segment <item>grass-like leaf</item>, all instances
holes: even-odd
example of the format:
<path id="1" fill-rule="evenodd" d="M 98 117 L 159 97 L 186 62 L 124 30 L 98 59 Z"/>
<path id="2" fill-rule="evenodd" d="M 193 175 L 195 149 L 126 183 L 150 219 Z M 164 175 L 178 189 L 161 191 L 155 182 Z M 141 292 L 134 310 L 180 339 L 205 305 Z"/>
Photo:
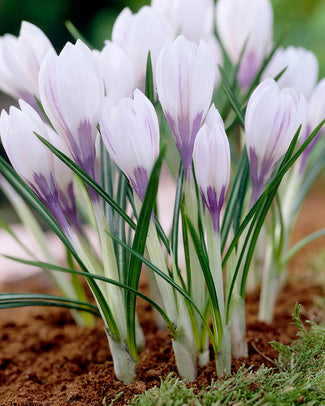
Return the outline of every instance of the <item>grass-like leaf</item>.
<path id="1" fill-rule="evenodd" d="M 146 70 L 145 89 L 145 94 L 147 97 L 151 102 L 153 104 L 155 103 L 154 96 L 154 91 L 153 72 L 152 65 L 151 52 L 149 51 L 148 53 L 146 66 Z"/>
<path id="2" fill-rule="evenodd" d="M 88 272 L 87 268 L 83 262 L 77 254 L 71 243 L 60 228 L 54 217 L 26 184 L 17 174 L 9 164 L 0 156 L 0 172 L 17 192 L 30 204 L 60 239 L 73 256 L 83 271 Z M 103 295 L 95 281 L 91 278 L 87 280 L 101 308 L 103 316 L 108 325 L 111 330 L 112 334 L 119 338 L 119 332 L 115 321 L 111 311 L 107 304 Z"/>
<path id="3" fill-rule="evenodd" d="M 165 148 L 163 148 L 155 164 L 150 177 L 140 213 L 132 245 L 133 250 L 143 255 L 145 249 L 149 225 L 151 220 L 154 206 L 157 194 L 160 174 Z M 133 293 L 127 292 L 126 299 L 126 313 L 128 329 L 128 346 L 132 355 L 137 359 L 136 334 L 135 324 L 136 304 L 136 297 Z M 142 263 L 137 257 L 131 256 L 128 273 L 127 285 L 137 290 L 141 271 Z"/>

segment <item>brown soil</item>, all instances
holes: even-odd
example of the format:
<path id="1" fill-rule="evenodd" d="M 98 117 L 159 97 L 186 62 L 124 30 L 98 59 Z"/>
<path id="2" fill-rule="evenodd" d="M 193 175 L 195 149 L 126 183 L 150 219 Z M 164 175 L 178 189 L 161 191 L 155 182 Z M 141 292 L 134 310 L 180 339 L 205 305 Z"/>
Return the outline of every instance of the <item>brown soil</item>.
<path id="1" fill-rule="evenodd" d="M 136 395 L 160 383 L 160 375 L 164 378 L 172 372 L 176 371 L 169 333 L 157 330 L 154 324 L 151 309 L 146 303 L 139 301 L 139 317 L 146 336 L 147 348 L 139 356 L 136 381 L 128 387 L 115 379 L 112 360 L 101 320 L 97 320 L 95 328 L 89 329 L 75 326 L 68 311 L 54 308 L 26 308 L 0 311 L 0 402 L 2 406 L 17 405 L 21 406 L 44 405 L 58 406 L 67 405 L 102 405 L 103 399 L 109 404 L 121 390 L 123 394 L 113 405 L 124 405 Z M 247 299 L 247 337 L 249 345 L 249 359 L 233 361 L 233 372 L 244 362 L 257 368 L 263 363 L 267 366 L 274 367 L 272 360 L 277 357 L 277 353 L 268 342 L 276 340 L 286 344 L 295 338 L 297 330 L 291 323 L 296 301 L 303 305 L 302 317 L 324 322 L 314 303 L 314 297 L 324 295 L 324 290 L 310 264 L 319 261 L 320 250 L 325 241 L 322 239 L 303 251 L 292 261 L 289 283 L 279 300 L 275 313 L 275 321 L 269 326 L 257 320 L 258 293 L 251 294 Z M 324 193 L 316 188 L 306 203 L 297 227 L 296 238 L 325 226 L 324 205 Z M 48 292 L 52 290 L 43 275 L 31 280 L 1 287 L 3 291 L 36 291 Z M 209 385 L 212 379 L 217 379 L 213 360 L 205 367 L 200 369 L 197 380 L 191 386 L 198 388 Z"/>

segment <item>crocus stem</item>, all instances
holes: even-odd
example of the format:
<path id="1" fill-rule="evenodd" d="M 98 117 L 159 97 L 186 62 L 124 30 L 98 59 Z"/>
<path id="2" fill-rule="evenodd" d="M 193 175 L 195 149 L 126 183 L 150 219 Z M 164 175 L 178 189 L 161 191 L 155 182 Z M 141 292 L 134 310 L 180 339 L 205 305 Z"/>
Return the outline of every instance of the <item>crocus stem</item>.
<path id="1" fill-rule="evenodd" d="M 190 265 L 190 279 L 191 277 L 190 286 L 191 286 L 190 295 L 200 311 L 203 313 L 204 311 L 206 298 L 204 277 L 199 260 L 197 256 L 195 248 L 190 235 L 188 238 L 189 243 Z M 186 177 L 184 191 L 184 195 L 185 211 L 197 231 L 198 229 L 197 214 L 199 209 L 198 205 L 193 176 L 192 172 L 189 172 Z M 198 329 L 200 332 L 202 329 L 202 322 L 196 313 L 195 318 Z"/>
<path id="2" fill-rule="evenodd" d="M 246 357 L 248 356 L 248 348 L 246 340 L 246 332 L 245 309 L 245 302 L 243 298 L 238 294 L 234 292 L 231 298 L 230 307 L 231 336 L 231 349 L 233 357 L 237 358 Z"/>
<path id="3" fill-rule="evenodd" d="M 266 258 L 265 265 L 263 270 L 261 291 L 259 305 L 259 311 L 258 316 L 260 321 L 267 323 L 271 323 L 273 321 L 275 306 L 275 304 L 280 293 L 284 282 L 283 282 L 286 278 L 286 268 L 283 268 L 279 273 L 276 262 L 274 258 L 274 253 L 270 246 L 266 253 Z"/>
<path id="4" fill-rule="evenodd" d="M 231 371 L 231 352 L 230 323 L 226 324 L 225 302 L 224 293 L 222 267 L 221 253 L 220 236 L 218 231 L 219 227 L 213 228 L 211 217 L 207 212 L 206 221 L 207 237 L 209 261 L 215 288 L 216 289 L 219 311 L 219 317 L 221 321 L 221 331 L 215 331 L 218 337 L 218 351 L 216 355 L 216 367 L 218 376 L 220 376 Z"/>
<path id="5" fill-rule="evenodd" d="M 167 314 L 170 319 L 176 326 L 176 333 L 173 337 L 173 347 L 178 371 L 181 378 L 192 382 L 197 376 L 197 349 L 194 338 L 192 326 L 187 307 L 183 299 L 180 295 L 176 295 L 174 290 L 168 282 L 162 279 L 159 275 L 155 274 L 156 280 L 163 304 Z M 146 245 L 150 261 L 166 275 L 169 275 L 165 257 L 160 243 L 154 222 L 151 220 L 149 226 Z M 135 196 L 135 204 L 138 212 L 140 212 L 141 204 L 139 197 Z"/>
<path id="6" fill-rule="evenodd" d="M 111 336 L 108 329 L 105 328 L 113 360 L 114 366 L 114 371 L 117 378 L 121 381 L 126 384 L 130 384 L 134 381 L 136 374 L 135 370 L 136 364 L 136 360 L 132 357 L 126 344 L 122 342 Z"/>
<path id="7" fill-rule="evenodd" d="M 98 233 L 100 241 L 105 276 L 112 279 L 119 281 L 119 274 L 117 266 L 114 248 L 112 240 L 109 234 L 109 230 L 103 208 L 99 201 L 93 201 L 94 212 L 97 224 Z M 119 330 L 122 337 L 126 337 L 126 327 L 124 297 L 124 292 L 122 292 L 120 288 L 106 283 L 107 294 L 110 299 L 109 302 L 115 319 L 118 325 Z"/>

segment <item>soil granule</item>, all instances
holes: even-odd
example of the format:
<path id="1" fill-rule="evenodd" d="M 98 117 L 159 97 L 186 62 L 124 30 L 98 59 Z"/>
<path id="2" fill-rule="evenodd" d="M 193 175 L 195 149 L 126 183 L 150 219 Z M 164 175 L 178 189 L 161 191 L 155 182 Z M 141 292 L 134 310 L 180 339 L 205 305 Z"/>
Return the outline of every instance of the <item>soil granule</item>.
<path id="1" fill-rule="evenodd" d="M 139 363 L 137 367 L 137 379 L 132 385 L 126 386 L 114 378 L 113 365 L 101 319 L 97 319 L 95 327 L 89 329 L 75 325 L 68 310 L 53 308 L 21 308 L 0 311 L 0 406 L 25 406 L 102 405 L 105 398 L 107 406 L 122 391 L 124 392 L 113 405 L 124 405 L 136 395 L 160 383 L 160 377 L 165 378 L 172 372 L 176 372 L 175 362 L 169 332 L 156 329 L 151 307 L 139 299 L 138 313 L 146 338 L 146 348 L 139 356 Z M 277 304 L 274 321 L 270 326 L 257 321 L 258 292 L 247 295 L 247 337 L 249 348 L 249 355 L 248 359 L 234 360 L 232 366 L 233 373 L 244 363 L 257 369 L 262 364 L 273 368 L 277 353 L 268 342 L 277 341 L 287 344 L 296 337 L 297 329 L 291 322 L 296 302 L 302 303 L 302 319 L 313 319 L 317 322 L 324 320 L 314 305 L 315 297 L 324 295 L 324 288 L 312 267 L 313 263 L 318 261 L 325 239 L 320 239 L 299 253 L 291 263 L 289 281 Z M 294 240 L 307 234 L 325 226 L 324 205 L 324 185 L 320 188 L 315 188 L 309 197 L 299 218 Z M 1 286 L 1 291 L 40 292 L 53 293 L 52 288 L 43 274 L 27 280 Z M 190 385 L 199 389 L 210 385 L 212 379 L 216 380 L 215 364 L 213 360 L 205 367 L 200 369 L 197 380 Z M 141 289 L 145 289 L 144 281 Z"/>

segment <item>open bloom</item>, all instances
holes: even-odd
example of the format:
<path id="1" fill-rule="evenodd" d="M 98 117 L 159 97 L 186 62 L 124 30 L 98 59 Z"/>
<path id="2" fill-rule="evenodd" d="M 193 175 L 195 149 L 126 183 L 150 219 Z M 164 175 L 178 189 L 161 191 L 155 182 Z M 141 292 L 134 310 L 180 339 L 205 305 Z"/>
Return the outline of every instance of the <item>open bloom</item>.
<path id="1" fill-rule="evenodd" d="M 221 40 L 231 60 L 234 64 L 238 63 L 245 45 L 245 50 L 243 54 L 238 73 L 238 82 L 242 89 L 246 89 L 250 84 L 261 66 L 265 57 L 271 46 L 273 34 L 273 12 L 270 0 L 218 0 L 216 11 L 216 19 L 217 29 Z"/>
<path id="2" fill-rule="evenodd" d="M 41 67 L 39 81 L 41 101 L 45 111 L 56 131 L 66 138 L 71 154 L 76 163 L 91 176 L 94 177 L 95 148 L 95 141 L 97 133 L 97 124 L 99 120 L 99 112 L 104 96 L 104 88 L 102 78 L 95 57 L 85 44 L 79 41 L 74 45 L 67 42 L 60 55 L 50 52 L 45 59 Z"/>
<path id="3" fill-rule="evenodd" d="M 152 0 L 151 3 L 152 8 L 165 16 L 172 28 L 175 35 L 182 34 L 190 40 L 199 43 L 200 39 L 204 39 L 214 33 L 214 18 L 215 6 L 213 0 Z"/>
<path id="4" fill-rule="evenodd" d="M 20 32 L 18 37 L 8 34 L 4 35 L 0 40 L 0 89 L 4 92 L 17 99 L 21 98 L 35 107 L 36 103 L 34 96 L 39 97 L 38 77 L 41 64 L 48 51 L 53 48 L 49 40 L 43 32 L 38 27 L 28 22 L 22 21 Z"/>
<path id="5" fill-rule="evenodd" d="M 265 70 L 263 77 L 264 78 L 270 77 L 275 78 L 282 70 L 286 68 L 285 72 L 282 75 L 277 81 L 280 87 L 280 88 L 291 87 L 295 89 L 298 94 L 302 92 L 306 99 L 308 100 L 312 91 L 316 84 L 318 76 L 318 62 L 314 53 L 303 48 L 296 48 L 290 45 L 287 49 L 279 48 L 276 52 Z"/>
<path id="6" fill-rule="evenodd" d="M 168 23 L 164 17 L 148 6 L 144 6 L 134 15 L 128 7 L 124 9 L 117 18 L 113 27 L 112 37 L 112 41 L 122 48 L 126 53 L 132 62 L 135 74 L 135 85 L 144 87 L 144 83 L 146 72 L 146 64 L 149 50 L 150 50 L 153 70 L 155 72 L 156 63 L 160 50 L 168 39 L 171 38 L 171 29 Z"/>
<path id="7" fill-rule="evenodd" d="M 129 58 L 122 48 L 110 41 L 105 41 L 105 45 L 101 52 L 97 56 L 106 91 L 106 95 L 110 97 L 110 99 L 116 102 L 120 101 L 123 97 L 131 97 L 136 87 L 135 82 L 135 78 L 133 66 Z"/>
<path id="8" fill-rule="evenodd" d="M 300 125 L 305 126 L 307 118 L 307 103 L 302 93 L 299 98 L 297 94 L 292 88 L 287 88 L 280 90 L 279 86 L 273 79 L 269 78 L 261 83 L 254 91 L 249 100 L 247 107 L 245 119 L 246 144 L 250 165 L 250 172 L 253 190 L 252 193 L 252 204 L 256 201 L 262 192 L 280 158 L 285 154 L 294 136 Z"/>
<path id="9" fill-rule="evenodd" d="M 151 103 L 141 91 L 135 90 L 133 99 L 129 98 L 122 99 L 116 107 L 109 98 L 105 98 L 104 106 L 101 113 L 100 124 L 101 132 L 104 143 L 111 157 L 129 179 L 135 191 L 141 200 L 144 198 L 149 178 L 153 167 L 159 153 L 159 128 L 158 119 L 154 108 Z"/>
<path id="10" fill-rule="evenodd" d="M 216 232 L 219 232 L 219 223 L 220 213 L 224 200 L 225 194 L 229 185 L 230 173 L 230 151 L 228 139 L 225 131 L 223 121 L 213 104 L 208 114 L 205 123 L 199 131 L 194 144 L 193 161 L 197 182 L 200 189 L 204 206 L 209 210 L 211 217 L 213 226 Z"/>
<path id="11" fill-rule="evenodd" d="M 157 88 L 159 99 L 175 139 L 177 147 L 181 157 L 185 175 L 190 171 L 192 162 L 192 156 L 195 138 L 199 130 L 209 108 L 211 101 L 213 92 L 215 75 L 215 60 L 207 44 L 202 39 L 198 47 L 195 43 L 188 41 L 184 36 L 180 36 L 173 42 L 169 41 L 162 50 L 159 56 L 157 64 Z"/>

